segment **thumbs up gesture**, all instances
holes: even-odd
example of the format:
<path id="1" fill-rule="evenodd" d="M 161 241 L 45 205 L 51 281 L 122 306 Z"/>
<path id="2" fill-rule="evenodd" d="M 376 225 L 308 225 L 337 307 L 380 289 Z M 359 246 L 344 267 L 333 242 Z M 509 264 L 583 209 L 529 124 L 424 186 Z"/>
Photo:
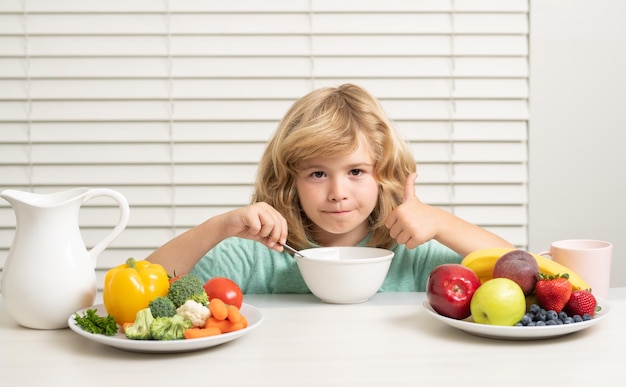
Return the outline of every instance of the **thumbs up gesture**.
<path id="1" fill-rule="evenodd" d="M 398 243 L 406 245 L 407 248 L 412 249 L 436 237 L 437 231 L 437 220 L 441 215 L 439 214 L 440 210 L 425 204 L 418 199 L 415 193 L 415 184 L 417 173 L 411 173 L 406 179 L 403 199 L 403 203 L 395 209 L 386 220 L 385 225 L 389 230 L 391 235 Z"/>
<path id="2" fill-rule="evenodd" d="M 431 240 L 436 240 L 462 256 L 466 255 L 476 250 L 493 247 L 502 247 L 513 248 L 513 245 L 501 237 L 489 231 L 468 222 L 440 208 L 428 205 L 420 201 L 415 194 L 415 187 L 416 173 L 412 173 L 407 178 L 405 183 L 403 203 L 393 210 L 385 222 L 385 226 L 389 229 L 391 237 L 395 238 L 399 244 L 404 244 L 408 249 L 412 249 Z"/>

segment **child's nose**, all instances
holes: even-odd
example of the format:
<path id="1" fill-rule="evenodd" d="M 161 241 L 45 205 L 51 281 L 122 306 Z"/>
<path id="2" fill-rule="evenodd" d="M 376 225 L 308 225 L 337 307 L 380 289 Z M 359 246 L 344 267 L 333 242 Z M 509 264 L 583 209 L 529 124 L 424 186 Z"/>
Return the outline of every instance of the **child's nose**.
<path id="1" fill-rule="evenodd" d="M 345 182 L 341 179 L 332 179 L 331 182 L 329 194 L 329 201 L 339 201 L 347 199 L 347 192 Z"/>

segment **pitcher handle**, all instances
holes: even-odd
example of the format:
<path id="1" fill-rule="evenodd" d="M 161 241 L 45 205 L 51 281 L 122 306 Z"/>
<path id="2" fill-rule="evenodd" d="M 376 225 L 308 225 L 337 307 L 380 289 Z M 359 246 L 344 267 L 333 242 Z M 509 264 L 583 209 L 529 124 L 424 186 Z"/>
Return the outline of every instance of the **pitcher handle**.
<path id="1" fill-rule="evenodd" d="M 96 197 L 101 196 L 106 196 L 114 199 L 117 203 L 120 210 L 120 216 L 118 222 L 110 233 L 103 239 L 89 250 L 89 254 L 93 261 L 95 267 L 95 262 L 98 255 L 114 241 L 125 228 L 129 219 L 129 206 L 128 202 L 124 196 L 115 190 L 104 188 L 95 188 L 89 190 L 83 198 L 83 203 Z"/>

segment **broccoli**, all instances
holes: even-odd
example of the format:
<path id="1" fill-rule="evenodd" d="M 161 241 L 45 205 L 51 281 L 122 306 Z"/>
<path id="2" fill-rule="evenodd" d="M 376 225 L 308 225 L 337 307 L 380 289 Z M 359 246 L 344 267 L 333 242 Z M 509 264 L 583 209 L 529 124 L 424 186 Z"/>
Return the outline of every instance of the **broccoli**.
<path id="1" fill-rule="evenodd" d="M 197 275 L 189 273 L 189 274 L 184 275 L 170 284 L 170 286 L 167 297 L 174 303 L 175 308 L 179 308 L 189 299 L 193 300 L 205 306 L 208 304 L 208 297 L 204 288 L 204 282 Z"/>
<path id="2" fill-rule="evenodd" d="M 145 308 L 138 311 L 134 322 L 132 325 L 125 328 L 124 332 L 127 338 L 135 340 L 148 340 L 152 339 L 151 330 L 151 326 L 154 320 L 154 318 L 151 313 L 150 308 Z"/>
<path id="3" fill-rule="evenodd" d="M 173 302 L 168 297 L 162 296 L 157 297 L 149 303 L 149 307 L 153 317 L 155 318 L 160 317 L 173 317 L 176 313 L 176 308 Z"/>
<path id="4" fill-rule="evenodd" d="M 175 340 L 184 339 L 184 331 L 187 329 L 192 327 L 192 322 L 177 314 L 171 317 L 161 317 L 155 318 L 150 327 L 150 332 L 153 339 L 160 340 Z"/>

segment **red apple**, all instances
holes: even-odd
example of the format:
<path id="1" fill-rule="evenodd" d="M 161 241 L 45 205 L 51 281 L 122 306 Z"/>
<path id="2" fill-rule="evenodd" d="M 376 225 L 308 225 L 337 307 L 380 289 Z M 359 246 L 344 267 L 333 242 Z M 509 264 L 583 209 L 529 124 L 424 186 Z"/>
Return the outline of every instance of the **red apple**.
<path id="1" fill-rule="evenodd" d="M 444 316 L 456 319 L 463 319 L 471 316 L 470 305 L 472 297 L 477 289 L 481 284 L 477 274 L 469 268 L 460 264 L 442 264 L 433 269 L 428 278 L 426 288 L 427 299 L 431 307 L 438 313 Z"/>

